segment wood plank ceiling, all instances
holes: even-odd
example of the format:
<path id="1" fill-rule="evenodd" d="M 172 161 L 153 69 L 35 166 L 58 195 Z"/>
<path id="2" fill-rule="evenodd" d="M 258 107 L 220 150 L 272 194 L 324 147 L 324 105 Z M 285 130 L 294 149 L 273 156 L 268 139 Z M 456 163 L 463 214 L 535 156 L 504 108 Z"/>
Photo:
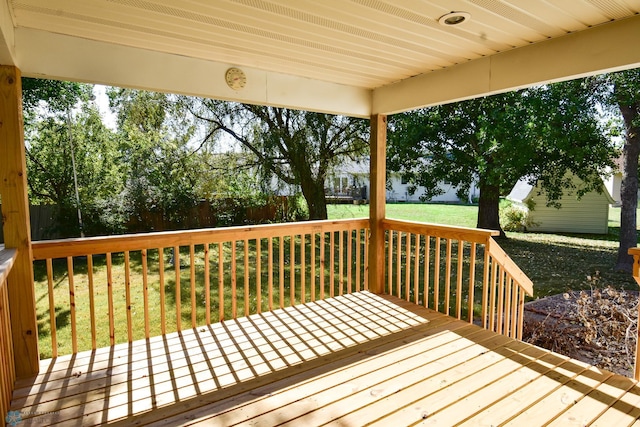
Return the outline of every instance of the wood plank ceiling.
<path id="1" fill-rule="evenodd" d="M 634 16 L 640 14 L 640 0 L 321 0 L 183 0 L 6 0 L 15 30 L 36 30 L 88 40 L 199 59 L 370 90 L 420 75 L 443 69 Z M 457 27 L 438 24 L 438 18 L 452 11 L 465 11 L 471 18 Z"/>

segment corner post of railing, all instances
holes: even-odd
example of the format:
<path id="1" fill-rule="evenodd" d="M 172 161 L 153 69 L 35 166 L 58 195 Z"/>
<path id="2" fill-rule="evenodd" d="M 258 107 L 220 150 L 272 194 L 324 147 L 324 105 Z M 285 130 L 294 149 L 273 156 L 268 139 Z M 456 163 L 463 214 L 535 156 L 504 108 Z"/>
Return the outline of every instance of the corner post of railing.
<path id="1" fill-rule="evenodd" d="M 384 258 L 385 232 L 383 226 L 383 221 L 385 217 L 386 203 L 386 154 L 387 120 L 386 115 L 371 115 L 370 123 L 371 127 L 370 138 L 370 226 L 371 233 L 369 256 L 369 289 L 374 293 L 381 294 L 384 290 Z"/>
<path id="2" fill-rule="evenodd" d="M 633 266 L 632 273 L 635 280 L 638 285 L 640 285 L 640 248 L 630 248 L 628 251 L 629 255 L 633 256 Z M 636 347 L 636 353 L 634 367 L 634 379 L 640 382 L 640 327 L 637 328 Z M 638 304 L 638 319 L 640 319 L 640 304 Z"/>
<path id="3" fill-rule="evenodd" d="M 23 126 L 21 72 L 17 67 L 0 65 L 0 154 L 0 193 L 2 200 L 2 209 L 4 240 L 6 248 L 14 248 L 19 251 L 13 267 L 7 278 L 7 283 L 9 294 L 9 306 L 14 344 L 14 357 L 17 377 L 27 377 L 37 373 L 39 368 L 38 334 L 37 325 L 29 208 L 27 189 L 25 148 Z"/>

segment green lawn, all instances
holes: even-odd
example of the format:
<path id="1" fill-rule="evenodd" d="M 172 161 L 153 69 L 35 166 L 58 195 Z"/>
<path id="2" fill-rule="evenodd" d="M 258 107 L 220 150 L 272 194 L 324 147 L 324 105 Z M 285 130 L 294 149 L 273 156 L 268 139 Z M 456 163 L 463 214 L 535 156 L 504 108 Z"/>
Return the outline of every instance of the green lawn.
<path id="1" fill-rule="evenodd" d="M 635 282 L 629 274 L 615 272 L 613 268 L 616 260 L 620 220 L 620 208 L 612 208 L 610 211 L 608 235 L 590 235 L 507 232 L 508 240 L 501 240 L 500 244 L 534 283 L 535 297 L 541 297 L 561 293 L 568 290 L 587 289 L 611 285 L 617 288 L 637 289 Z M 387 217 L 467 227 L 476 227 L 477 206 L 436 204 L 402 204 L 387 204 Z M 329 219 L 364 217 L 368 216 L 369 205 L 329 205 Z"/>

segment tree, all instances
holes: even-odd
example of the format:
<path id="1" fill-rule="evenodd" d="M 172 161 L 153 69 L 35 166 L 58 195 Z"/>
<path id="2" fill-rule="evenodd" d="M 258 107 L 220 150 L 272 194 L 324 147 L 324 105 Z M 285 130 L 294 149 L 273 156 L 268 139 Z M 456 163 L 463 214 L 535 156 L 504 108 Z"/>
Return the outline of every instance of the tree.
<path id="1" fill-rule="evenodd" d="M 25 125 L 25 135 L 30 201 L 37 203 L 54 203 L 57 207 L 56 220 L 63 235 L 76 236 L 85 229 L 92 233 L 112 231 L 118 221 L 113 214 L 118 208 L 113 203 L 113 194 L 118 192 L 120 179 L 116 161 L 115 141 L 113 133 L 104 126 L 97 107 L 89 102 L 94 87 L 76 83 L 24 78 L 23 90 Z M 75 217 L 80 210 L 84 214 L 84 228 Z M 74 184 L 74 168 L 77 179 L 77 188 Z M 75 167 L 69 159 L 75 158 Z"/>
<path id="2" fill-rule="evenodd" d="M 426 187 L 423 198 L 428 199 L 440 193 L 437 183 L 446 180 L 459 187 L 459 193 L 467 193 L 472 182 L 476 179 L 480 191 L 477 227 L 499 230 L 504 237 L 499 220 L 499 197 L 509 191 L 519 178 L 526 177 L 532 183 L 540 180 L 550 205 L 556 205 L 566 189 L 574 187 L 567 170 L 576 175 L 584 182 L 584 186 L 574 189 L 578 197 L 594 189 L 601 191 L 602 183 L 600 177 L 611 164 L 614 150 L 599 123 L 592 80 L 575 80 L 425 109 L 394 116 L 390 119 L 388 162 L 390 170 L 398 171 L 413 185 L 412 190 L 418 185 Z"/>
<path id="3" fill-rule="evenodd" d="M 324 188 L 327 175 L 332 166 L 347 158 L 356 158 L 366 151 L 368 144 L 368 123 L 363 120 L 311 112 L 217 101 L 208 99 L 188 98 L 181 98 L 194 115 L 207 130 L 206 135 L 202 138 L 203 142 L 225 133 L 249 151 L 256 160 L 254 165 L 263 178 L 263 182 L 269 183 L 272 176 L 289 185 L 299 185 L 308 206 L 310 219 L 327 219 L 326 199 Z"/>
<path id="4" fill-rule="evenodd" d="M 603 80 L 605 87 L 608 91 L 608 98 L 609 104 L 617 108 L 622 118 L 624 140 L 623 153 L 623 177 L 621 187 L 621 213 L 619 245 L 615 270 L 632 272 L 633 259 L 628 253 L 629 248 L 637 246 L 637 220 L 636 216 L 638 200 L 638 160 L 640 153 L 640 68 L 606 75 Z"/>

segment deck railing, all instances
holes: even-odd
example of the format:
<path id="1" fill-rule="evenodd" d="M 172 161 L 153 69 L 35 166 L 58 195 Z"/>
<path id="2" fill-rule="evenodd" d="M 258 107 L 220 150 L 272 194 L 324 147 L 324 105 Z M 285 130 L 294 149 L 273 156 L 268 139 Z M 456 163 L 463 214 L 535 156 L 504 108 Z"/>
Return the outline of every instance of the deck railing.
<path id="1" fill-rule="evenodd" d="M 37 296 L 43 305 L 38 309 L 40 337 L 49 335 L 40 345 L 43 357 L 51 357 L 167 333 L 223 320 L 367 289 L 368 219 L 324 221 L 141 234 L 34 242 L 33 249 Z"/>
<path id="2" fill-rule="evenodd" d="M 15 260 L 17 253 L 16 249 L 7 249 L 1 248 L 0 251 L 0 416 L 4 417 L 8 412 L 16 378 L 14 358 L 12 333 L 9 308 L 7 282 L 7 278 Z"/>
<path id="3" fill-rule="evenodd" d="M 522 338 L 525 294 L 533 295 L 533 284 L 492 238 L 498 232 L 386 219 L 383 223 L 386 235 L 385 292 L 455 317 L 479 324 L 485 328 L 518 339 Z"/>
<path id="4" fill-rule="evenodd" d="M 636 342 L 636 352 L 634 370 L 634 379 L 640 382 L 640 303 L 638 306 L 638 322 Z M 633 276 L 637 284 L 640 285 L 640 248 L 630 248 L 628 252 L 634 259 L 633 264 Z"/>

